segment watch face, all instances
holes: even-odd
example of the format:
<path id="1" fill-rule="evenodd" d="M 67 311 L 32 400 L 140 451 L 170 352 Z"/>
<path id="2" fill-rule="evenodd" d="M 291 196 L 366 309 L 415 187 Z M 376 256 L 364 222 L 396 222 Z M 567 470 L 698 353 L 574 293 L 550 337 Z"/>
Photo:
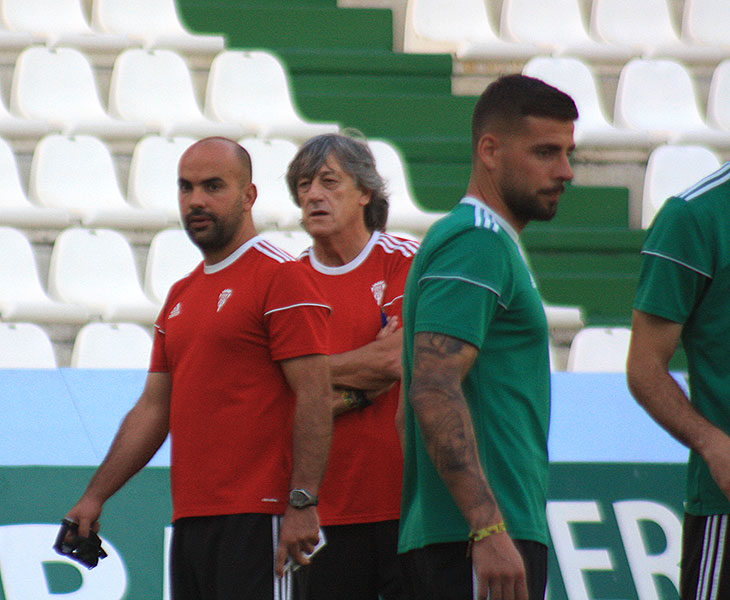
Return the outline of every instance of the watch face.
<path id="1" fill-rule="evenodd" d="M 316 504 L 316 499 L 312 498 L 309 494 L 302 490 L 295 489 L 290 492 L 289 502 L 293 507 L 298 508 L 303 508 L 312 505 Z"/>

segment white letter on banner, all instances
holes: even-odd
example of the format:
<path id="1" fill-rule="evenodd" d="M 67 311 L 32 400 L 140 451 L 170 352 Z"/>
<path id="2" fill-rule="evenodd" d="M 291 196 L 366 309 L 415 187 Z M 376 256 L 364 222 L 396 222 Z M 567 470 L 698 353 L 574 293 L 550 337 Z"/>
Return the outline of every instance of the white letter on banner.
<path id="1" fill-rule="evenodd" d="M 624 546 L 635 585 L 640 600 L 659 600 L 659 596 L 654 580 L 654 575 L 664 575 L 672 581 L 678 590 L 679 586 L 681 547 L 681 522 L 672 510 L 661 504 L 651 501 L 636 500 L 617 502 L 613 505 Z M 661 554 L 648 555 L 638 521 L 652 521 L 660 526 L 666 538 L 666 548 Z"/>
<path id="2" fill-rule="evenodd" d="M 592 598 L 587 589 L 583 574 L 583 570 L 612 570 L 613 566 L 609 552 L 605 549 L 577 549 L 570 527 L 570 522 L 582 522 L 601 523 L 602 519 L 598 505 L 595 501 L 555 501 L 548 502 L 547 509 L 548 522 L 553 543 L 560 568 L 567 597 L 571 600 L 588 600 Z"/>
<path id="3" fill-rule="evenodd" d="M 52 548 L 60 525 L 40 524 L 0 525 L 0 569 L 5 596 L 7 600 L 76 600 L 120 600 L 125 594 L 127 586 L 127 576 L 122 558 L 108 540 L 102 539 L 103 545 L 108 554 L 95 569 L 89 570 L 69 558 L 57 554 Z M 51 594 L 42 564 L 50 562 L 59 562 L 71 565 L 77 568 L 81 574 L 82 584 L 77 590 L 64 594 Z"/>

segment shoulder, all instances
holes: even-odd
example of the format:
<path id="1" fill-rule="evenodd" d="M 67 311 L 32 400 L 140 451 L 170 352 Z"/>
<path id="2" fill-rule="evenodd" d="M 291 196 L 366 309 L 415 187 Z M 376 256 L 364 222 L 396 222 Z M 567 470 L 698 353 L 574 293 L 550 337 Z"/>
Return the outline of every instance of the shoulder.
<path id="1" fill-rule="evenodd" d="M 418 241 L 413 239 L 409 239 L 384 232 L 380 232 L 377 240 L 375 246 L 378 250 L 387 255 L 401 256 L 409 259 L 413 257 L 420 245 Z"/>

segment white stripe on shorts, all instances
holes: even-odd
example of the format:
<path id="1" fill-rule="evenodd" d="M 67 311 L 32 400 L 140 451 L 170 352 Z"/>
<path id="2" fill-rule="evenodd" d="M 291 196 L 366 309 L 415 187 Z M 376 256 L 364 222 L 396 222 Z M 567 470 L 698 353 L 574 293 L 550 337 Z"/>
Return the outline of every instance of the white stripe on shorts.
<path id="1" fill-rule="evenodd" d="M 272 515 L 272 550 L 273 554 L 274 570 L 272 574 L 274 591 L 273 600 L 291 600 L 292 596 L 292 573 L 291 569 L 287 570 L 282 578 L 278 577 L 275 570 L 276 560 L 276 553 L 278 542 L 281 519 L 281 515 Z"/>
<path id="2" fill-rule="evenodd" d="M 701 559 L 699 577 L 697 588 L 696 600 L 718 600 L 719 588 L 724 553 L 728 522 L 728 515 L 709 515 L 706 520 Z"/>

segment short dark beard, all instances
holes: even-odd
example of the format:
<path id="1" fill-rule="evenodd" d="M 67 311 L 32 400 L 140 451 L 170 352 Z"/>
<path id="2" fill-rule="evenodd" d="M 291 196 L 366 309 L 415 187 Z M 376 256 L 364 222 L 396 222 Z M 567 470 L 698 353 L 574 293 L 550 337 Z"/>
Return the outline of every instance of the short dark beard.
<path id="1" fill-rule="evenodd" d="M 513 190 L 504 190 L 503 195 L 504 203 L 518 220 L 526 223 L 530 221 L 549 221 L 555 217 L 558 207 L 544 206 L 540 204 L 535 196 L 527 196 Z"/>

